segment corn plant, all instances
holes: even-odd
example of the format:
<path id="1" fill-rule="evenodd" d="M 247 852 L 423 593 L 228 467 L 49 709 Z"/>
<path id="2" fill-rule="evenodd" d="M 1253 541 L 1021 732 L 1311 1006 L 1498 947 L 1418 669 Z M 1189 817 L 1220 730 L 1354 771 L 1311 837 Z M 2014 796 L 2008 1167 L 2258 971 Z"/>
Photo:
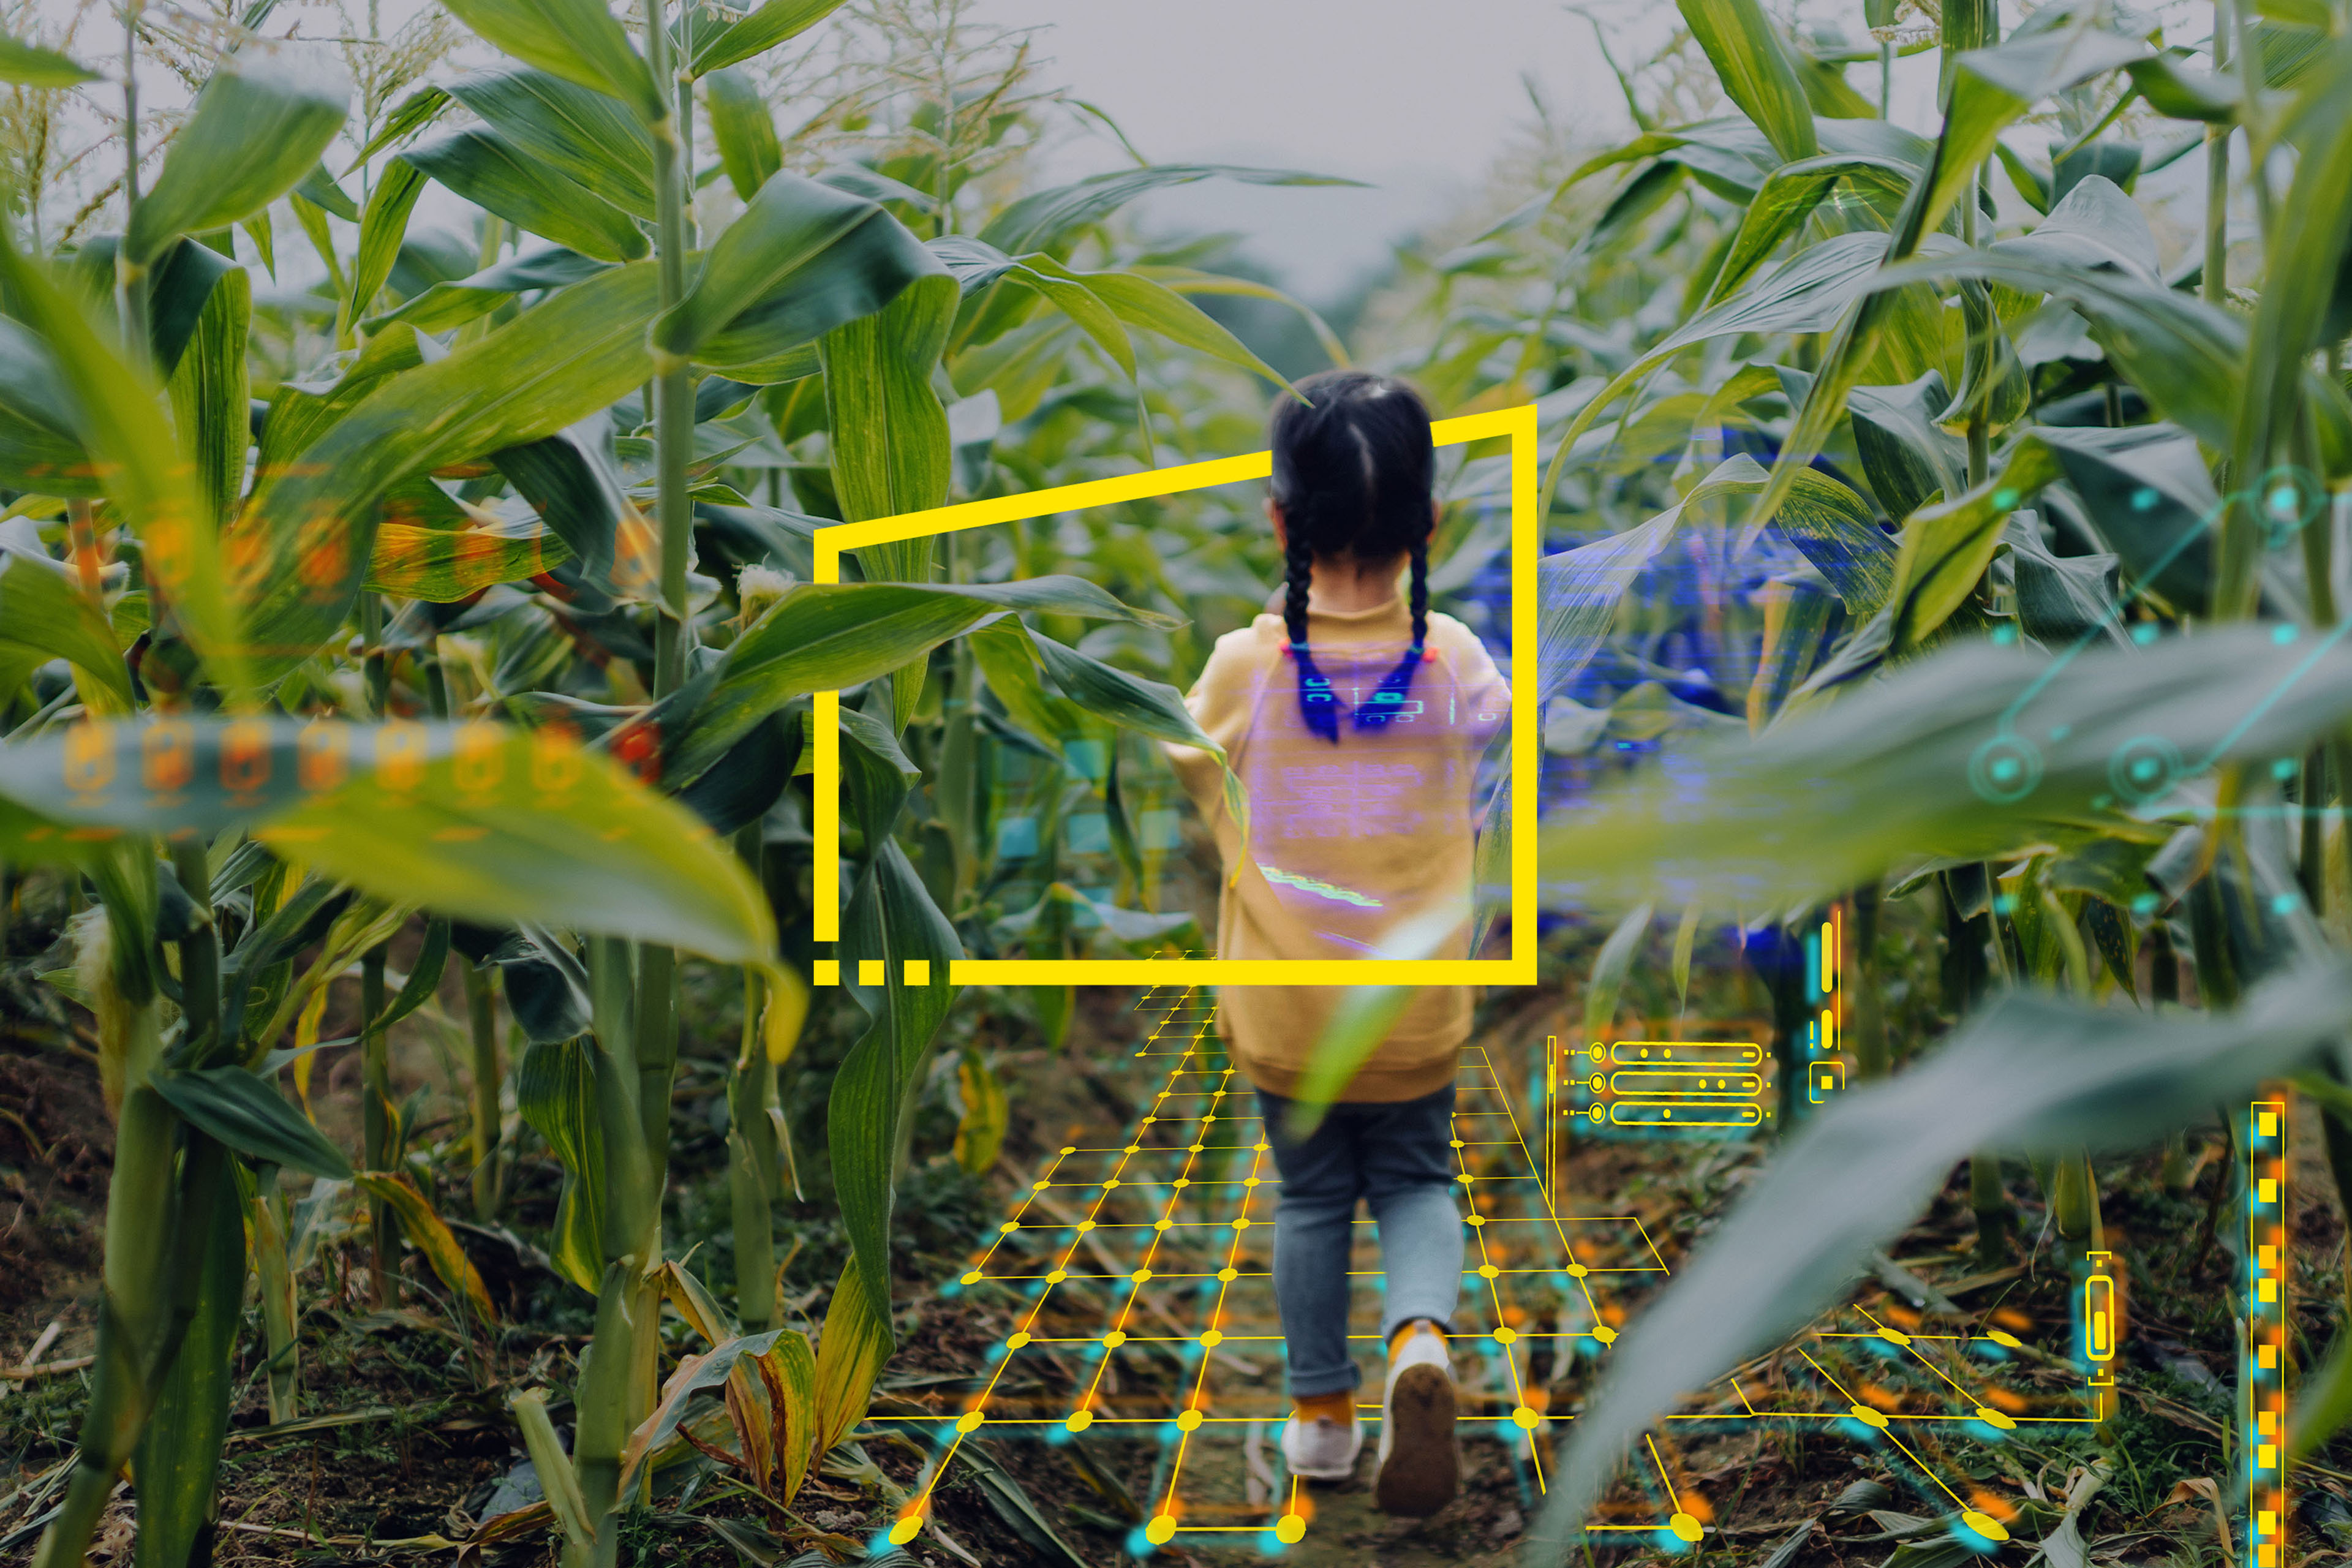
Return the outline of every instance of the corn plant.
<path id="1" fill-rule="evenodd" d="M 1546 828 L 1545 870 L 1637 930 L 1660 898 L 1769 923 L 1858 889 L 1942 901 L 1963 1004 L 1991 996 L 1940 1050 L 1808 1123 L 1629 1333 L 1568 1443 L 1536 1542 L 1561 1562 L 1630 1441 L 1672 1403 L 1834 1306 L 1867 1253 L 1903 1231 L 1960 1162 L 1972 1162 L 1981 1242 L 1998 1248 L 1999 1155 L 2032 1155 L 2065 1246 L 2098 1246 L 2096 1152 L 2147 1145 L 2284 1076 L 2321 1100 L 2341 1145 L 2347 1011 L 2340 872 L 2347 699 L 2332 557 L 2352 418 L 2341 375 L 2347 70 L 2342 9 L 2216 6 L 2211 34 L 2177 41 L 2099 4 L 2038 7 L 2005 37 L 1994 5 L 1945 4 L 1935 26 L 1895 29 L 1893 6 L 1868 6 L 1868 25 L 1937 55 L 1939 125 L 1925 137 L 1894 126 L 1844 71 L 1882 50 L 1786 29 L 1751 0 L 1683 0 L 1684 42 L 1713 69 L 1729 111 L 1675 123 L 1624 78 L 1641 136 L 1591 158 L 1432 271 L 1430 375 L 1474 393 L 1503 368 L 1548 411 L 1547 501 L 1593 540 L 1549 559 L 1542 688 L 1556 703 L 1590 669 L 1645 680 L 1642 581 L 1685 546 L 1706 563 L 1724 636 L 1708 658 L 1719 717 L 1675 715 L 1674 784 L 1622 774 Z M 2202 151 L 2209 180 L 2201 247 L 2167 272 L 2132 185 L 2143 174 Z M 2307 1395 L 2298 1452 L 2341 1426 L 2352 1362 L 2340 1349 Z M 1638 684 L 1604 716 L 1555 708 L 1558 750 L 1633 730 Z M 2258 218 L 2258 259 L 2233 258 L 2224 226 L 2234 198 Z M 2181 961 L 2191 959 L 2202 1013 L 2179 1012 Z M 2157 996 L 2137 994 L 2141 946 L 2156 946 Z M 2026 123 L 2051 132 L 2047 159 L 2024 150 Z M 2110 986 L 2156 1014 L 2093 1004 Z M 1679 267 L 1690 281 L 1676 298 L 1651 291 Z"/>

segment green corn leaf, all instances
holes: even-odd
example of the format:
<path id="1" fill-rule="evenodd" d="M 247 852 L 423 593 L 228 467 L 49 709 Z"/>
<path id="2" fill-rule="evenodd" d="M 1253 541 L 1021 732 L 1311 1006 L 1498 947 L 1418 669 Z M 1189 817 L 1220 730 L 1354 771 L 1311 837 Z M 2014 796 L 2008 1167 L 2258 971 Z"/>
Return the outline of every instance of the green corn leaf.
<path id="1" fill-rule="evenodd" d="M 583 750 L 557 728 L 528 732 L 482 722 L 353 726 L 332 721 L 171 719 L 69 729 L 0 747 L 0 794 L 62 829 L 19 841 L 12 855 L 54 857 L 76 842 L 62 828 L 173 835 L 191 827 L 209 837 L 238 828 L 318 872 L 402 903 L 481 923 L 536 922 L 671 944 L 725 962 L 763 966 L 773 955 L 773 928 L 765 900 L 742 868 L 683 807 L 651 792 L 602 753 Z"/>
<path id="2" fill-rule="evenodd" d="M 915 280 L 941 273 L 939 264 L 900 224 L 875 203 L 789 173 L 772 175 L 711 246 L 698 280 L 677 305 L 656 320 L 653 335 L 659 349 L 722 364 L 766 358 L 835 333 L 858 333 L 856 323 L 894 304 Z M 916 332 L 908 352 L 919 357 L 924 342 L 926 312 L 937 313 L 937 295 L 929 306 L 911 300 L 893 324 Z M 862 501 L 866 489 L 854 479 L 850 489 Z M 857 513 L 849 520 L 891 514 L 883 510 Z"/>
<path id="3" fill-rule="evenodd" d="M 2072 842 L 2094 832 L 2146 837 L 2131 808 L 2229 761 L 2297 754 L 2352 712 L 2352 654 L 2332 637 L 2277 643 L 2267 627 L 2212 628 L 2142 648 L 2095 648 L 2067 658 L 1970 642 L 1921 658 L 1819 710 L 1784 720 L 1754 742 L 1703 741 L 1691 746 L 1689 789 L 1670 800 L 1637 785 L 1609 790 L 1543 837 L 1542 866 L 1591 898 L 1622 906 L 1643 900 L 1660 884 L 1719 909 L 1777 909 L 1814 902 L 1920 858 L 1994 859 L 2024 844 Z"/>
<path id="4" fill-rule="evenodd" d="M 1076 283 L 1100 300 L 1122 323 L 1149 329 L 1174 342 L 1287 387 L 1288 382 L 1224 328 L 1180 294 L 1147 278 L 1118 270 L 1075 272 L 1045 255 L 1024 257 L 1024 264 L 1037 274 Z M 1124 366 L 1132 376 L 1132 363 Z"/>
<path id="5" fill-rule="evenodd" d="M 0 317 L 0 483 L 32 493 L 82 498 L 102 493 L 99 472 L 65 416 L 70 395 L 47 344 L 22 323 Z"/>
<path id="6" fill-rule="evenodd" d="M 650 253 L 650 241 L 627 213 L 490 130 L 474 127 L 445 133 L 400 153 L 399 161 L 526 231 L 587 256 L 610 262 L 638 259 Z"/>
<path id="7" fill-rule="evenodd" d="M 385 149 L 417 133 L 438 119 L 454 100 L 446 89 L 435 84 L 416 89 L 398 104 L 376 133 L 344 170 L 345 176 L 362 168 Z"/>
<path id="8" fill-rule="evenodd" d="M 349 1180 L 352 1173 L 349 1160 L 268 1081 L 241 1067 L 226 1066 L 195 1070 L 158 1072 L 152 1080 L 154 1089 L 181 1116 L 207 1135 L 251 1159 L 331 1179 Z"/>
<path id="9" fill-rule="evenodd" d="M 944 503 L 950 480 L 950 446 L 945 410 L 929 381 L 954 315 L 958 291 L 942 268 L 907 285 L 883 310 L 845 322 L 820 339 L 832 444 L 831 472 L 845 521 L 856 521 L 926 510 Z M 860 554 L 872 577 L 917 582 L 928 578 L 929 540 L 869 548 Z"/>
<path id="10" fill-rule="evenodd" d="M 269 205 L 310 172 L 346 118 L 350 84 L 321 58 L 250 50 L 232 56 L 206 80 L 185 122 L 172 140 L 157 177 L 131 212 L 124 247 L 138 266 L 153 262 L 176 237 L 230 226 Z"/>
<path id="11" fill-rule="evenodd" d="M 129 712 L 134 705 L 128 668 L 103 613 L 82 593 L 70 567 L 0 543 L 0 658 L 27 658 L 35 665 L 62 657 L 86 679 L 110 696 L 118 712 Z"/>
<path id="12" fill-rule="evenodd" d="M 252 445 L 248 374 L 248 340 L 251 314 L 251 282 L 245 269 L 233 267 L 213 286 L 171 373 L 168 386 L 177 430 L 194 456 L 194 482 L 209 526 L 217 531 L 233 513 L 245 482 L 247 453 Z"/>
<path id="13" fill-rule="evenodd" d="M 1741 292 L 1704 310 L 1618 374 L 1570 419 L 1544 479 L 1539 505 L 1552 495 L 1577 440 L 1609 405 L 1660 363 L 1685 348 L 1716 338 L 1752 332 L 1820 331 L 1835 321 L 1870 285 L 1885 252 L 1886 236 L 1868 232 L 1833 236 L 1753 279 Z"/>
<path id="14" fill-rule="evenodd" d="M 594 1531 L 570 1459 L 546 1410 L 546 1390 L 531 1389 L 514 1395 L 509 1402 L 551 1510 L 566 1540 L 574 1550 L 586 1552 L 593 1541 Z"/>
<path id="15" fill-rule="evenodd" d="M 742 71 L 731 68 L 714 71 L 703 79 L 708 118 L 725 171 L 739 197 L 748 204 L 782 165 L 782 152 L 772 116 L 756 84 Z"/>
<path id="16" fill-rule="evenodd" d="M 1784 162 L 1811 158 L 1818 152 L 1812 110 L 1780 34 L 1757 0 L 1677 0 L 1684 21 L 1705 51 L 1727 95 L 1763 133 Z"/>
<path id="17" fill-rule="evenodd" d="M 1151 624 L 1157 618 L 1130 608 L 1084 579 L 1055 575 L 995 585 L 886 584 L 794 585 L 728 649 L 707 692 L 682 691 L 671 710 L 654 715 L 665 737 L 665 776 L 677 783 L 691 782 L 765 715 L 808 692 L 845 689 L 886 675 L 950 639 L 1007 612 L 1025 610 Z"/>
<path id="18" fill-rule="evenodd" d="M 373 335 L 394 321 L 406 321 L 421 331 L 439 332 L 492 312 L 527 290 L 556 289 L 585 280 L 609 269 L 612 265 L 556 246 L 517 256 L 460 279 L 435 283 L 391 310 L 361 321 L 362 328 Z"/>
<path id="19" fill-rule="evenodd" d="M 656 215 L 653 182 L 654 146 L 649 132 L 609 96 L 541 70 L 503 66 L 467 74 L 452 82 L 447 90 L 526 159 L 544 165 L 625 213 L 649 221 Z"/>
<path id="20" fill-rule="evenodd" d="M 597 1113 L 594 1054 L 573 1030 L 573 1037 L 558 1042 L 534 1042 L 526 1052 L 517 1076 L 517 1101 L 521 1116 L 548 1143 L 564 1171 L 550 1254 L 559 1272 L 584 1291 L 595 1292 L 602 1274 L 604 1173 L 601 1125 Z"/>
<path id="21" fill-rule="evenodd" d="M 1818 573 L 1790 573 L 1770 579 L 1759 595 L 1764 618 L 1763 647 L 1747 700 L 1747 716 L 1751 732 L 1761 731 L 1780 710 L 1790 694 L 1812 673 L 1823 636 L 1840 609 L 1837 598 Z"/>
<path id="22" fill-rule="evenodd" d="M 1052 681 L 1070 700 L 1112 722 L 1163 741 L 1222 753 L 1222 749 L 1202 730 L 1174 687 L 1131 675 L 1033 632 L 1030 638 Z"/>
<path id="23" fill-rule="evenodd" d="M 449 530 L 385 523 L 378 527 L 365 586 L 371 592 L 438 603 L 453 603 L 467 599 L 489 585 L 535 577 L 573 557 L 571 550 L 557 534 L 542 530 L 508 531 L 497 527 Z"/>
<path id="24" fill-rule="evenodd" d="M 341 624 L 373 551 L 373 501 L 404 478 L 549 437 L 607 406 L 650 378 L 653 360 L 644 336 L 658 290 L 656 268 L 648 262 L 615 268 L 558 293 L 488 335 L 434 362 L 373 381 L 355 405 L 266 477 L 237 529 L 263 530 L 268 567 L 252 609 L 253 635 L 265 668 L 276 675 L 295 668 Z"/>
<path id="25" fill-rule="evenodd" d="M 2294 1068 L 2352 1022 L 2352 973 L 2333 963 L 2287 975 L 2257 992 L 2233 1015 L 2150 1016 L 2136 1008 L 2094 1009 L 2032 994 L 2007 996 L 1905 1074 L 1849 1091 L 1789 1143 L 1614 1349 L 1609 1370 L 1562 1447 L 1546 1509 L 1529 1538 L 1531 1562 L 1564 1564 L 1580 1541 L 1584 1517 L 1639 1434 L 1690 1391 L 1705 1389 L 1750 1354 L 1780 1342 L 1839 1302 L 1871 1256 L 1913 1223 L 1959 1161 L 1980 1148 L 2043 1154 L 2133 1147 L 2252 1094 L 2264 1079 Z M 1873 1173 L 1867 1184 L 1840 1177 L 1860 1168 Z M 1725 1313 L 1721 1302 L 1737 1297 L 1743 1310 Z"/>
<path id="26" fill-rule="evenodd" d="M 100 335 L 77 302 L 0 235 L 0 279 L 5 279 L 16 316 L 42 338 L 68 395 L 69 422 L 96 465 L 106 496 L 142 542 L 145 570 L 173 601 L 187 634 L 219 686 L 234 699 L 250 688 L 244 631 L 225 579 L 217 535 L 205 521 L 204 501 L 194 483 L 194 468 L 161 409 L 157 389 Z"/>
<path id="27" fill-rule="evenodd" d="M 1857 451 L 1872 489 L 1888 515 L 1899 522 L 1936 495 L 1957 495 L 1964 487 L 1967 458 L 1962 444 L 1935 423 L 1934 415 L 1951 403 L 1940 373 L 1930 371 L 1915 382 L 1900 387 L 1855 387 L 1848 398 L 1848 411 Z M 1801 400 L 1801 393 L 1792 395 L 1791 403 Z"/>
<path id="28" fill-rule="evenodd" d="M 169 1267 L 194 1275 L 182 1285 L 194 1310 L 160 1388 L 132 1462 L 139 1489 L 139 1536 L 132 1561 L 134 1568 L 189 1568 L 215 1525 L 216 1482 L 231 1405 L 238 1390 L 235 1350 L 242 1318 L 247 1267 L 246 1234 L 234 1165 L 218 1152 L 191 1148 L 184 1163 L 177 1217 L 180 1242 Z"/>
<path id="29" fill-rule="evenodd" d="M 1197 164 L 1164 164 L 1116 172 L 1029 195 L 1009 205 L 985 226 L 978 238 L 1007 254 L 1056 249 L 1077 230 L 1098 222 L 1126 204 L 1151 191 L 1216 177 L 1261 185 L 1352 185 L 1363 182 L 1297 172 L 1230 165 Z"/>
<path id="30" fill-rule="evenodd" d="M 2029 438 L 2013 446 L 2000 471 L 1981 485 L 1948 501 L 1921 508 L 1905 523 L 1895 564 L 1893 600 L 1897 605 L 1893 646 L 1897 653 L 1916 647 L 1969 598 L 2000 542 L 2004 521 L 2023 500 L 2061 475 L 2057 459 L 2046 446 Z"/>
<path id="31" fill-rule="evenodd" d="M 692 8 L 680 19 L 682 26 L 690 19 L 697 22 L 684 44 L 688 75 L 698 79 L 753 58 L 795 37 L 838 8 L 843 0 L 768 0 L 744 16 L 711 26 L 699 7 Z"/>
<path id="32" fill-rule="evenodd" d="M 956 934 L 895 839 L 870 832 L 866 842 L 875 846 L 844 919 L 840 952 L 856 964 L 877 959 L 884 964 L 884 984 L 852 988 L 871 1018 L 835 1075 L 826 1110 L 835 1190 L 872 1317 L 887 1335 L 895 1169 L 933 1041 L 957 991 L 947 983 L 948 965 L 963 953 Z M 908 984 L 905 967 L 911 961 L 929 964 L 929 984 Z"/>
<path id="33" fill-rule="evenodd" d="M 1767 177 L 1742 215 L 1739 228 L 1705 300 L 1709 307 L 1719 303 L 1738 289 L 1779 245 L 1796 231 L 1842 179 L 1871 195 L 1899 197 L 1917 176 L 1918 168 L 1895 158 L 1831 153 L 1801 159 L 1782 165 Z"/>
<path id="34" fill-rule="evenodd" d="M 62 89 L 100 79 L 100 75 L 60 53 L 11 37 L 0 36 L 0 81 L 37 89 Z"/>
<path id="35" fill-rule="evenodd" d="M 369 310 L 391 273 L 406 230 L 410 213 L 425 183 L 426 173 L 406 159 L 388 160 L 379 175 L 360 221 L 360 237 L 344 320 L 354 321 Z"/>
<path id="36" fill-rule="evenodd" d="M 563 79 L 617 98 L 650 127 L 671 111 L 664 88 L 603 0 L 457 0 L 447 8 L 466 26 L 509 56 Z"/>

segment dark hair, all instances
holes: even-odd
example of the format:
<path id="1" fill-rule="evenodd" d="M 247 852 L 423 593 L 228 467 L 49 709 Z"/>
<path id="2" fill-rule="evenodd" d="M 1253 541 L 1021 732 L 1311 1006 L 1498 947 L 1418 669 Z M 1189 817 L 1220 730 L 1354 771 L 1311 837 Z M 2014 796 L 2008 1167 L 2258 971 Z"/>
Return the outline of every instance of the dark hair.
<path id="1" fill-rule="evenodd" d="M 1337 743 L 1339 701 L 1315 664 L 1307 644 L 1307 601 L 1314 559 L 1344 555 L 1375 561 L 1410 553 L 1412 644 L 1404 658 L 1353 714 L 1358 730 L 1383 727 L 1404 700 L 1427 641 L 1427 577 L 1434 467 L 1429 409 L 1416 392 L 1401 380 L 1356 370 L 1330 370 L 1296 383 L 1307 403 L 1284 395 L 1271 416 L 1271 497 L 1283 512 L 1286 537 L 1284 617 L 1300 678 L 1301 715 L 1308 730 Z"/>

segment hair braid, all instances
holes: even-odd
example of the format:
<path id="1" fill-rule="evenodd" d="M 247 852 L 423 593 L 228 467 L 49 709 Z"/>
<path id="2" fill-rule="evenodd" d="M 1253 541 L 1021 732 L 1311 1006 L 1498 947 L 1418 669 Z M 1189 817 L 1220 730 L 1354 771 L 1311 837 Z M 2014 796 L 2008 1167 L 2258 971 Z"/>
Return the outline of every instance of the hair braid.
<path id="1" fill-rule="evenodd" d="M 1428 582 L 1430 534 L 1424 533 L 1415 539 L 1410 547 L 1410 579 L 1409 607 L 1411 616 L 1412 653 L 1419 655 L 1424 650 L 1427 639 Z"/>
<path id="2" fill-rule="evenodd" d="M 1336 744 L 1339 737 L 1335 697 L 1315 663 L 1307 642 L 1307 617 L 1313 552 L 1302 529 L 1290 531 L 1286 550 L 1285 604 L 1284 616 L 1289 637 L 1289 647 L 1298 677 L 1302 719 L 1307 729 Z"/>
<path id="3" fill-rule="evenodd" d="M 1359 730 L 1384 727 L 1406 701 L 1417 667 L 1424 660 L 1427 634 L 1428 574 L 1428 535 L 1423 535 L 1411 545 L 1409 605 L 1412 620 L 1412 643 L 1398 665 L 1381 680 L 1370 700 L 1356 709 L 1355 724 Z"/>

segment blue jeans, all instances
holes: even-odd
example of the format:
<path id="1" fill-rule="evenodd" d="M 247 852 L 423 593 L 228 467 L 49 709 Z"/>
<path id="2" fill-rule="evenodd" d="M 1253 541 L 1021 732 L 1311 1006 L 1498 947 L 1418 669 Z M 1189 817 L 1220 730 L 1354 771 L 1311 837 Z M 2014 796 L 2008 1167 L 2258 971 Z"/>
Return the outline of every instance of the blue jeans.
<path id="1" fill-rule="evenodd" d="M 1332 1104 L 1315 1131 L 1301 1143 L 1285 1135 L 1291 1100 L 1259 1089 L 1261 1114 L 1281 1180 L 1273 1256 L 1274 1286 L 1286 1340 L 1290 1388 L 1296 1398 L 1354 1390 L 1361 1375 L 1348 1349 L 1349 1278 L 1353 1221 L 1358 1200 L 1365 1200 L 1376 1223 L 1386 1280 L 1383 1340 L 1413 1319 L 1429 1319 L 1447 1330 L 1461 1290 L 1465 1240 L 1454 1194 L 1456 1166 L 1451 1147 L 1454 1088 L 1409 1102 Z"/>

